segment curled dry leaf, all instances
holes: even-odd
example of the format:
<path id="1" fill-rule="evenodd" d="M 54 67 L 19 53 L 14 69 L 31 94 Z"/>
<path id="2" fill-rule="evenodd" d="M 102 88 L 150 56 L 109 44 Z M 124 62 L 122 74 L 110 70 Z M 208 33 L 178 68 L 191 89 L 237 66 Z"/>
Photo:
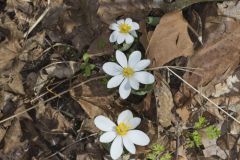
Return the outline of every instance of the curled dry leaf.
<path id="1" fill-rule="evenodd" d="M 156 83 L 156 84 L 154 88 L 154 92 L 156 100 L 157 108 L 157 112 L 158 122 L 164 127 L 169 127 L 171 124 L 172 118 L 174 117 L 171 111 L 174 106 L 172 94 L 167 83 L 161 76 L 159 73 L 155 73 Z"/>
<path id="2" fill-rule="evenodd" d="M 188 24 L 184 18 L 183 17 L 182 12 L 175 12 L 164 15 L 161 19 L 159 23 L 156 28 L 149 43 L 147 54 L 147 57 L 153 61 L 152 67 L 153 66 L 154 67 L 163 65 L 178 57 L 185 56 L 189 56 L 193 54 L 193 44 L 190 38 L 187 30 L 188 26 Z"/>
<path id="3" fill-rule="evenodd" d="M 34 88 L 35 94 L 38 94 L 41 90 L 44 85 L 48 82 L 49 78 L 56 77 L 61 79 L 64 78 L 69 78 L 73 76 L 74 74 L 80 70 L 80 64 L 79 62 L 71 61 L 65 61 L 61 62 L 55 62 L 47 66 L 41 70 L 39 75 L 38 76 L 36 84 Z"/>

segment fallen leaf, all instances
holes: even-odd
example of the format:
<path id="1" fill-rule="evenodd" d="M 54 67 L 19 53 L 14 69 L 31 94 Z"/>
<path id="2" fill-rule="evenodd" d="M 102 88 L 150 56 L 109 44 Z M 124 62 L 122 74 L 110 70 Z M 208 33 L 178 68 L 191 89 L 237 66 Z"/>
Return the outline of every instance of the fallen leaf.
<path id="1" fill-rule="evenodd" d="M 185 80 L 195 87 L 204 86 L 210 82 L 213 81 L 211 84 L 216 84 L 225 80 L 228 76 L 232 74 L 237 67 L 239 63 L 239 50 L 240 48 L 237 42 L 240 38 L 240 34 L 239 23 L 225 20 L 227 21 L 223 23 L 229 23 L 236 27 L 224 28 L 228 30 L 224 30 L 222 27 L 222 22 L 218 27 L 222 28 L 219 30 L 217 29 L 210 34 L 218 36 L 209 37 L 209 38 L 202 49 L 198 50 L 189 60 L 187 67 L 192 68 L 198 68 L 202 69 L 201 76 L 187 72 L 185 73 L 184 78 Z"/>
<path id="2" fill-rule="evenodd" d="M 52 77 L 56 77 L 61 79 L 62 78 L 69 78 L 74 75 L 74 74 L 80 70 L 80 63 L 72 61 L 66 61 L 62 62 L 56 62 L 55 64 L 55 62 L 45 67 L 44 68 L 44 69 L 49 76 Z"/>
<path id="3" fill-rule="evenodd" d="M 156 28 L 149 43 L 147 54 L 147 57 L 152 60 L 153 63 L 152 66 L 155 67 L 163 65 L 178 57 L 185 56 L 189 56 L 193 54 L 193 44 L 188 34 L 187 27 L 188 29 L 188 24 L 184 18 L 183 17 L 182 12 L 175 12 L 164 15 L 161 19 L 159 23 Z"/>
<path id="4" fill-rule="evenodd" d="M 219 97 L 223 95 L 234 95 L 239 93 L 240 85 L 240 78 L 239 80 L 240 75 L 240 71 L 238 69 L 234 74 L 230 76 L 222 83 L 216 84 L 215 87 L 215 92 L 212 93 L 212 96 L 217 97 Z"/>
<path id="5" fill-rule="evenodd" d="M 218 140 L 214 139 L 209 139 L 207 136 L 205 129 L 203 129 L 200 133 L 201 137 L 201 141 L 205 149 L 204 148 L 203 153 L 205 157 L 209 157 L 214 156 L 214 155 L 222 158 L 222 159 L 226 159 L 227 158 L 226 149 L 225 151 L 220 148 L 217 144 L 216 141 Z"/>
<path id="6" fill-rule="evenodd" d="M 110 42 L 109 44 L 109 39 L 110 33 L 107 27 L 91 44 L 88 49 L 88 54 L 89 52 L 90 56 L 97 56 L 108 55 L 112 55 L 114 53 L 114 49 L 112 44 Z"/>
<path id="7" fill-rule="evenodd" d="M 158 122 L 164 127 L 169 127 L 171 124 L 173 116 L 174 117 L 171 111 L 174 106 L 172 94 L 166 81 L 161 77 L 160 73 L 155 73 L 156 83 L 156 84 L 154 88 L 154 92 L 156 100 L 157 108 L 157 112 Z"/>
<path id="8" fill-rule="evenodd" d="M 190 116 L 190 112 L 185 105 L 183 108 L 178 108 L 176 111 L 181 118 L 184 124 L 185 123 L 186 124 L 187 123 Z"/>
<path id="9" fill-rule="evenodd" d="M 45 105 L 44 102 L 40 101 L 39 103 L 39 107 L 37 109 L 37 114 L 36 116 L 39 120 L 40 124 L 41 124 L 45 127 L 40 127 L 43 129 L 41 129 L 44 133 L 44 130 L 48 131 L 49 130 L 53 132 L 63 132 L 69 129 L 70 128 L 72 128 L 72 123 L 71 123 L 62 115 L 60 111 L 53 109 L 50 105 L 50 104 Z"/>
<path id="10" fill-rule="evenodd" d="M 75 89 L 71 90 L 71 94 L 74 99 L 79 103 L 83 110 L 87 113 L 89 117 L 93 118 L 98 115 L 107 115 L 111 116 L 112 115 L 116 115 L 119 111 L 120 113 L 120 107 L 116 107 L 118 106 L 115 101 L 114 93 L 112 90 L 108 90 L 101 80 L 95 80 L 81 86 Z M 73 83 L 78 83 L 83 81 L 86 80 L 82 77 L 80 77 Z"/>
<path id="11" fill-rule="evenodd" d="M 149 10 L 146 5 L 136 2 L 137 3 L 132 3 L 126 0 L 114 0 L 116 1 L 108 0 L 99 0 L 99 3 L 100 5 L 97 12 L 101 20 L 107 24 L 109 24 L 115 21 L 115 20 L 121 16 L 126 17 L 131 17 L 131 18 L 140 20 L 144 18 L 149 12 Z"/>
<path id="12" fill-rule="evenodd" d="M 218 9 L 218 14 L 222 16 L 231 17 L 235 18 L 239 20 L 240 20 L 240 3 L 237 2 L 237 3 L 234 1 L 226 1 L 222 3 L 218 3 L 217 5 L 219 10 Z"/>
<path id="13" fill-rule="evenodd" d="M 63 78 L 69 78 L 73 76 L 74 74 L 80 70 L 80 64 L 79 62 L 71 61 L 61 61 L 59 62 L 54 62 L 50 64 L 42 69 L 41 69 L 36 82 L 34 89 L 34 91 L 36 95 L 39 94 L 43 86 L 47 83 L 50 78 L 55 77 L 62 79 Z"/>
<path id="14" fill-rule="evenodd" d="M 12 124 L 8 130 L 7 131 L 5 135 L 4 141 L 5 143 L 3 150 L 4 153 L 6 154 L 18 147 L 20 147 L 22 145 L 21 140 L 22 134 L 21 127 L 20 123 L 18 119 L 14 119 L 12 122 Z"/>

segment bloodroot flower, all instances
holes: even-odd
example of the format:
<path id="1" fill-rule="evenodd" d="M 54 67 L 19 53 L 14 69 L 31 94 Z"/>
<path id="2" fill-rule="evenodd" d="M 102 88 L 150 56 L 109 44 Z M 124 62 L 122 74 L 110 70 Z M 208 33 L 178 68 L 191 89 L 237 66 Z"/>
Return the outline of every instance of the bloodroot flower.
<path id="1" fill-rule="evenodd" d="M 103 65 L 103 68 L 104 72 L 113 77 L 108 81 L 107 88 L 112 88 L 116 87 L 120 85 L 119 90 L 120 96 L 122 99 L 126 99 L 130 94 L 132 88 L 135 90 L 139 90 L 139 83 L 146 84 L 150 84 L 154 83 L 155 79 L 153 75 L 152 74 L 145 71 L 143 71 L 146 67 L 150 65 L 150 60 L 147 59 L 141 60 L 141 52 L 139 51 L 135 51 L 131 53 L 128 60 L 124 53 L 118 50 L 116 52 L 116 59 L 119 64 L 112 62 L 108 62 Z"/>
<path id="2" fill-rule="evenodd" d="M 133 43 L 134 39 L 134 37 L 137 37 L 136 29 L 137 31 L 140 28 L 138 23 L 134 22 L 133 22 L 131 18 L 127 18 L 126 20 L 122 19 L 117 21 L 116 23 L 113 23 L 108 27 L 112 30 L 114 30 L 110 36 L 109 40 L 110 40 L 111 43 L 118 42 L 116 43 L 121 44 L 125 41 L 128 45 L 129 44 Z"/>
<path id="3" fill-rule="evenodd" d="M 135 130 L 136 127 L 140 124 L 141 120 L 141 119 L 137 117 L 133 117 L 132 111 L 128 110 L 124 110 L 126 111 L 121 112 L 117 120 L 117 125 L 108 118 L 104 116 L 101 115 L 96 117 L 94 121 L 95 125 L 101 130 L 105 132 L 105 133 L 100 136 L 100 142 L 104 143 L 108 143 L 112 142 L 110 150 L 110 154 L 112 158 L 113 159 L 117 159 L 122 155 L 123 151 L 123 146 L 132 154 L 136 154 L 136 150 L 135 145 L 145 146 L 149 144 L 150 140 L 148 136 L 143 132 L 139 130 Z"/>

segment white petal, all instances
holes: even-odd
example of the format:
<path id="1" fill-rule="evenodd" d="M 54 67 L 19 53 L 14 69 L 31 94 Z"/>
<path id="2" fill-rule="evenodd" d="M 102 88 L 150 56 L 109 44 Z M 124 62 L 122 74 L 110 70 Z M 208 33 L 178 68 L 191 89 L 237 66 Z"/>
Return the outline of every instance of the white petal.
<path id="1" fill-rule="evenodd" d="M 144 146 L 148 145 L 150 141 L 149 137 L 143 132 L 139 130 L 130 130 L 127 134 L 126 136 L 128 137 L 130 141 L 131 141 L 135 144 L 137 145 Z"/>
<path id="2" fill-rule="evenodd" d="M 134 145 L 129 139 L 127 136 L 124 136 L 123 139 L 123 144 L 128 151 L 132 154 L 135 154 L 136 153 L 136 149 Z"/>
<path id="3" fill-rule="evenodd" d="M 116 23 L 112 23 L 111 25 L 110 23 L 109 29 L 117 31 L 119 31 L 119 25 Z"/>
<path id="4" fill-rule="evenodd" d="M 137 37 L 138 37 L 137 34 L 138 33 L 134 30 L 129 32 L 132 36 Z"/>
<path id="5" fill-rule="evenodd" d="M 139 30 L 140 28 L 139 24 L 135 22 L 132 22 L 132 30 Z"/>
<path id="6" fill-rule="evenodd" d="M 124 23 L 124 19 L 120 19 L 122 20 L 118 20 L 117 23 L 119 25 Z"/>
<path id="7" fill-rule="evenodd" d="M 129 44 L 133 43 L 134 39 L 134 37 L 132 35 L 128 34 L 126 34 L 124 38 L 125 38 L 126 43 Z"/>
<path id="8" fill-rule="evenodd" d="M 119 50 L 117 50 L 116 53 L 116 59 L 119 64 L 123 67 L 127 67 L 127 58 L 124 53 Z"/>
<path id="9" fill-rule="evenodd" d="M 124 42 L 125 38 L 125 34 L 119 33 L 118 32 L 117 42 L 118 44 L 122 44 Z"/>
<path id="10" fill-rule="evenodd" d="M 109 38 L 109 41 L 112 43 L 117 41 L 118 35 L 119 34 L 118 31 L 113 31 L 115 32 L 112 32 Z"/>
<path id="11" fill-rule="evenodd" d="M 123 122 L 124 123 L 128 123 L 128 120 L 129 122 L 132 118 L 133 120 L 133 115 L 131 111 L 130 110 L 127 110 L 123 111 L 119 114 L 118 119 L 117 121 L 118 125 Z"/>
<path id="12" fill-rule="evenodd" d="M 132 25 L 132 19 L 130 18 L 126 18 L 125 23 L 129 25 Z"/>
<path id="13" fill-rule="evenodd" d="M 139 82 L 133 77 L 129 79 L 130 85 L 133 89 L 138 90 L 139 90 Z"/>
<path id="14" fill-rule="evenodd" d="M 150 64 L 151 63 L 150 60 L 146 59 L 140 61 L 134 66 L 134 70 L 136 71 L 140 71 L 148 67 Z"/>
<path id="15" fill-rule="evenodd" d="M 123 82 L 121 84 L 119 88 L 119 93 L 121 98 L 124 99 L 125 99 L 130 95 L 131 91 L 131 87 L 128 79 L 126 77 Z"/>
<path id="16" fill-rule="evenodd" d="M 112 88 L 116 87 L 120 85 L 124 78 L 123 75 L 120 74 L 120 75 L 115 76 L 110 79 L 107 84 L 107 88 Z"/>
<path id="17" fill-rule="evenodd" d="M 122 156 L 123 150 L 123 145 L 122 138 L 121 136 L 117 136 L 113 142 L 110 149 L 110 154 L 112 158 L 112 159 L 116 159 L 120 158 L 121 154 Z"/>
<path id="18" fill-rule="evenodd" d="M 112 62 L 108 62 L 104 64 L 103 67 L 104 72 L 108 74 L 108 75 L 115 76 L 121 74 L 123 69 L 121 66 L 116 63 Z"/>
<path id="19" fill-rule="evenodd" d="M 134 129 L 140 124 L 141 120 L 141 118 L 137 117 L 133 117 L 135 118 L 130 119 L 128 123 L 130 125 L 130 129 Z"/>
<path id="20" fill-rule="evenodd" d="M 133 68 L 139 61 L 140 63 L 141 57 L 141 52 L 139 51 L 135 51 L 131 53 L 129 57 L 128 64 L 129 66 Z"/>
<path id="21" fill-rule="evenodd" d="M 140 71 L 142 72 L 135 72 L 133 76 L 137 81 L 143 84 L 150 84 L 154 83 L 155 79 L 153 75 L 152 74 L 145 71 Z"/>
<path id="22" fill-rule="evenodd" d="M 101 135 L 100 138 L 100 142 L 104 143 L 108 143 L 111 142 L 116 138 L 117 134 L 116 132 L 112 131 L 108 132 L 107 132 Z"/>
<path id="23" fill-rule="evenodd" d="M 116 126 L 114 122 L 113 122 L 108 118 L 104 116 L 100 115 L 101 116 L 97 116 L 94 120 L 94 125 L 95 123 L 96 127 L 103 131 L 114 131 Z"/>

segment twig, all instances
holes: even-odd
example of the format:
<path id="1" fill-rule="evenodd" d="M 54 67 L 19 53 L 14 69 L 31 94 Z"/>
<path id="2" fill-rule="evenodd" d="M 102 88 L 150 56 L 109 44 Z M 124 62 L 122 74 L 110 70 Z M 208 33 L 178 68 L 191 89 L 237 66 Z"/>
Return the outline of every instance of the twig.
<path id="1" fill-rule="evenodd" d="M 62 148 L 58 151 L 47 157 L 42 160 L 46 160 L 54 156 L 60 152 L 61 152 L 75 144 L 81 141 L 90 137 L 92 137 L 98 134 L 99 133 L 96 133 L 92 134 L 88 136 L 82 138 L 66 146 Z"/>
<path id="2" fill-rule="evenodd" d="M 185 72 L 190 72 L 199 76 L 200 76 L 202 75 L 196 72 L 191 70 L 203 70 L 200 68 L 191 68 L 187 67 L 173 66 L 161 66 L 159 67 L 155 67 L 146 69 L 146 70 L 151 71 L 161 69 L 167 69 L 167 67 L 170 68 L 178 70 L 187 71 Z"/>
<path id="3" fill-rule="evenodd" d="M 75 85 L 75 86 L 72 87 L 67 90 L 64 91 L 44 101 L 44 103 L 46 103 L 56 98 L 58 98 L 58 97 L 67 93 L 71 90 L 78 87 L 83 85 L 92 81 L 101 79 L 107 77 L 105 76 L 97 76 L 99 77 L 95 77 L 80 83 Z M 1 124 L 16 117 L 21 115 L 33 109 L 38 107 L 39 105 L 37 104 L 35 105 L 34 105 L 31 107 L 25 110 L 15 114 L 16 115 L 11 116 L 0 121 L 0 125 Z"/>
<path id="4" fill-rule="evenodd" d="M 240 124 L 240 121 L 236 119 L 236 118 L 231 115 L 226 111 L 219 106 L 214 102 L 206 96 L 203 94 L 198 90 L 182 78 L 178 75 L 172 70 L 168 67 L 166 68 L 173 74 L 187 85 L 192 89 L 199 94 L 208 101 L 224 113 L 229 117 L 239 124 Z"/>
<path id="5" fill-rule="evenodd" d="M 42 20 L 46 15 L 50 9 L 49 5 L 50 7 L 50 0 L 48 0 L 47 8 L 46 8 L 42 14 L 37 20 L 29 29 L 24 35 L 24 38 L 26 38 L 32 31 Z"/>

